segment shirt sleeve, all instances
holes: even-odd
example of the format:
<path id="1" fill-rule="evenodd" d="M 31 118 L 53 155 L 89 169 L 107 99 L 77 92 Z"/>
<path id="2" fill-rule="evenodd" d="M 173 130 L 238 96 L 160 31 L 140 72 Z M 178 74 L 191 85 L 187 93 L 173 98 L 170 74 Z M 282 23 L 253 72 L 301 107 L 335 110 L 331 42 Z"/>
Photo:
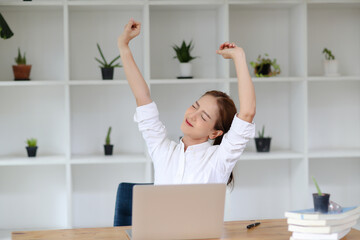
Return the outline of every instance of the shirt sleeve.
<path id="1" fill-rule="evenodd" d="M 171 142 L 167 137 L 167 133 L 165 127 L 159 119 L 159 113 L 156 104 L 153 102 L 142 106 L 137 107 L 134 117 L 134 121 L 138 123 L 138 127 L 145 141 L 150 155 L 154 163 L 157 163 L 157 159 L 161 159 L 158 154 L 162 153 L 161 155 L 165 156 L 167 151 L 169 150 L 169 146 Z"/>
<path id="2" fill-rule="evenodd" d="M 245 148 L 248 141 L 255 136 L 255 123 L 250 123 L 243 120 L 239 118 L 235 115 L 230 128 L 228 132 L 224 136 L 221 143 L 216 151 L 216 167 L 219 172 L 220 170 L 221 175 L 224 177 L 224 181 L 228 181 L 227 180 L 236 163 L 239 159 Z"/>

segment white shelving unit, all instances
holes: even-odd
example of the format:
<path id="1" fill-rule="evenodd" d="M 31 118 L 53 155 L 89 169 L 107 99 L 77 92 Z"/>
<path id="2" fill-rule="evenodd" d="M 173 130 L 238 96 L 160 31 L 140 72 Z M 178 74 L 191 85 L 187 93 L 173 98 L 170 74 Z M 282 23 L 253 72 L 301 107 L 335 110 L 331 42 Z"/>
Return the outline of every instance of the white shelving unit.
<path id="1" fill-rule="evenodd" d="M 315 190 L 310 176 L 315 176 L 323 190 L 331 193 L 332 199 L 344 205 L 360 205 L 360 107 L 360 26 L 360 0 L 307 1 L 303 0 L 248 1 L 242 0 L 186 0 L 182 1 L 156 0 L 34 0 L 28 3 L 17 0 L 0 0 L 0 11 L 15 34 L 10 40 L 1 40 L 0 49 L 0 190 L 0 234 L 15 229 L 34 229 L 112 226 L 117 185 L 122 181 L 137 182 L 152 182 L 152 167 L 145 145 L 133 119 L 136 105 L 122 69 L 116 69 L 113 81 L 103 81 L 95 57 L 100 57 L 95 43 L 100 44 L 106 58 L 110 60 L 118 54 L 116 41 L 128 19 L 132 17 L 142 22 L 142 33 L 130 45 L 137 63 L 160 110 L 160 117 L 166 126 L 170 139 L 177 140 L 182 134 L 179 128 L 185 109 L 207 90 L 216 89 L 228 92 L 239 108 L 235 70 L 232 63 L 215 54 L 215 50 L 224 41 L 233 41 L 244 48 L 248 62 L 255 60 L 259 54 L 269 53 L 270 58 L 276 58 L 282 71 L 279 76 L 271 78 L 253 78 L 257 97 L 257 113 L 254 119 L 258 129 L 266 125 L 265 134 L 273 137 L 270 153 L 256 153 L 254 141 L 250 141 L 246 150 L 234 170 L 235 187 L 227 194 L 225 220 L 282 218 L 285 210 L 311 207 L 311 193 Z M 199 56 L 194 62 L 194 79 L 177 80 L 178 67 L 171 45 L 180 44 L 182 40 L 193 40 L 195 45 L 193 55 Z M 33 64 L 30 82 L 13 81 L 11 65 L 19 47 L 26 53 L 28 63 Z M 322 77 L 322 50 L 325 46 L 330 48 L 339 62 L 341 77 Z M 26 158 L 25 139 L 31 137 L 38 138 L 38 157 L 32 159 Z M 102 148 L 108 126 L 113 126 L 111 139 L 115 147 L 113 156 L 105 157 Z"/>

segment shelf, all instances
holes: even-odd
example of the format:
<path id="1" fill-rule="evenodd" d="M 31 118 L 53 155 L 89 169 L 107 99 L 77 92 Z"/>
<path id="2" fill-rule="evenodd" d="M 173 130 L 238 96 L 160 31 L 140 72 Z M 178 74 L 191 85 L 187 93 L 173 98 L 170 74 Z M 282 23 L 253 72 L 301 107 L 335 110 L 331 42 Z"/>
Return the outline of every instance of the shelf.
<path id="1" fill-rule="evenodd" d="M 120 155 L 116 154 L 112 156 L 96 155 L 76 155 L 71 158 L 70 163 L 75 165 L 88 164 L 113 164 L 136 163 L 147 163 L 149 162 L 143 154 L 122 154 Z M 65 156 L 38 156 L 34 158 L 25 157 L 19 156 L 2 156 L 0 159 L 0 166 L 20 166 L 43 165 L 64 165 L 68 162 Z"/>
<path id="2" fill-rule="evenodd" d="M 151 84 L 188 84 L 207 83 L 226 83 L 229 81 L 226 79 L 210 79 L 206 78 L 202 79 L 196 78 L 192 78 L 194 79 L 152 79 L 148 82 Z"/>
<path id="3" fill-rule="evenodd" d="M 276 59 L 281 69 L 280 80 L 282 76 L 299 77 L 305 76 L 306 52 L 305 36 L 306 32 L 306 9 L 300 1 L 250 1 L 244 2 L 239 0 L 236 4 L 231 3 L 229 7 L 229 41 L 234 42 L 243 48 L 245 52 L 249 70 L 253 75 L 254 69 L 250 64 L 251 60 L 255 62 L 260 54 L 263 58 L 266 53 L 269 59 Z M 230 77 L 236 77 L 236 72 L 234 64 L 230 64 Z"/>
<path id="4" fill-rule="evenodd" d="M 310 150 L 308 156 L 310 158 L 316 159 L 329 158 L 360 158 L 360 149 L 326 149 L 322 150 Z"/>
<path id="5" fill-rule="evenodd" d="M 70 50 L 69 54 L 70 74 L 70 83 L 75 82 L 79 83 L 83 80 L 89 80 L 87 84 L 92 84 L 92 80 L 102 80 L 101 70 L 98 63 L 95 58 L 102 59 L 97 47 L 97 43 L 99 44 L 106 60 L 109 62 L 119 55 L 119 52 L 116 41 L 126 23 L 132 17 L 138 21 L 143 22 L 143 6 L 125 6 L 121 5 L 117 6 L 105 5 L 103 8 L 96 5 L 91 6 L 73 6 L 69 7 L 69 46 Z M 142 33 L 131 42 L 130 47 L 133 45 L 136 46 L 132 51 L 135 60 L 140 70 L 143 71 L 143 61 L 144 57 L 143 50 L 144 33 Z M 123 68 L 114 68 L 114 80 L 126 79 Z M 82 36 L 91 36 L 85 42 Z M 119 59 L 114 63 L 121 63 L 121 59 Z M 108 83 L 111 85 L 114 83 Z"/>
<path id="6" fill-rule="evenodd" d="M 41 5 L 40 3 L 34 7 L 20 7 L 16 6 L 10 7 L 5 7 L 1 6 L 1 13 L 8 23 L 14 34 L 12 38 L 2 42 L 0 46 L 0 74 L 1 72 L 0 81 L 7 81 L 14 79 L 12 67 L 15 63 L 14 59 L 18 53 L 18 48 L 20 48 L 22 54 L 26 54 L 27 64 L 32 65 L 30 76 L 31 80 L 47 81 L 49 80 L 60 81 L 65 79 L 64 66 L 64 19 L 62 7 Z M 24 11 L 19 12 L 20 8 Z"/>
<path id="7" fill-rule="evenodd" d="M 264 9 L 268 9 L 277 8 L 275 9 L 289 8 L 294 7 L 292 6 L 300 4 L 304 1 L 300 0 L 252 0 L 229 0 L 229 4 L 232 5 L 237 6 L 237 8 L 248 9 L 253 9 L 255 8 L 260 9 L 258 8 Z"/>
<path id="8" fill-rule="evenodd" d="M 71 10 L 91 11 L 116 10 L 121 10 L 119 11 L 128 10 L 140 10 L 144 7 L 144 3 L 140 1 L 72 1 L 74 2 L 69 1 L 68 3 L 70 11 Z"/>
<path id="9" fill-rule="evenodd" d="M 296 82 L 305 81 L 305 78 L 301 77 L 261 77 L 263 78 L 256 77 L 252 77 L 252 81 L 255 82 L 290 82 Z M 237 78 L 231 78 L 230 81 L 231 82 L 233 83 L 238 81 Z"/>
<path id="10" fill-rule="evenodd" d="M 99 155 L 76 155 L 72 157 L 71 162 L 72 165 L 89 164 L 112 164 L 117 163 L 115 164 L 134 163 L 147 163 L 148 161 L 144 155 L 142 154 L 124 154 L 118 155 L 116 154 L 111 156 Z"/>
<path id="11" fill-rule="evenodd" d="M 0 166 L 20 166 L 41 165 L 62 165 L 66 164 L 66 157 L 64 156 L 38 156 L 33 158 L 17 156 L 1 156 L 0 159 Z"/>
<path id="12" fill-rule="evenodd" d="M 187 6 L 187 1 L 180 5 L 156 5 L 150 6 L 150 65 L 151 79 L 175 79 L 180 74 L 179 61 L 174 59 L 175 53 L 172 47 L 174 45 L 180 45 L 184 40 L 188 44 L 191 40 L 194 48 L 190 55 L 195 57 L 200 56 L 192 61 L 192 74 L 195 79 L 210 79 L 227 77 L 224 73 L 224 60 L 214 52 L 223 40 L 223 25 L 225 23 L 221 16 L 225 15 L 223 5 L 196 5 L 196 2 Z"/>
<path id="13" fill-rule="evenodd" d="M 16 6 L 16 9 L 20 9 L 18 8 L 22 6 L 27 7 L 40 7 L 63 6 L 63 1 L 57 0 L 56 2 L 55 0 L 49 1 L 44 0 L 36 1 L 37 0 L 31 1 L 23 1 L 17 0 L 19 1 L 11 0 L 7 0 L 3 1 L 0 1 L 0 5 L 1 7 L 6 6 Z"/>
<path id="14" fill-rule="evenodd" d="M 166 0 L 168 1 L 150 1 L 149 4 L 153 9 L 164 10 L 174 10 L 172 9 L 181 10 L 211 10 L 218 9 L 220 5 L 221 6 L 223 5 L 222 3 L 216 0 L 208 1 L 197 0 L 191 1 L 180 1 L 174 0 L 176 1 L 172 1 Z"/>
<path id="15" fill-rule="evenodd" d="M 96 0 L 92 1 L 80 0 L 68 0 L 68 5 L 71 6 L 130 6 L 143 5 L 145 1 L 143 0 L 124 0 L 120 1 L 108 0 Z"/>
<path id="16" fill-rule="evenodd" d="M 313 188 L 310 177 L 314 175 L 326 192 L 328 186 L 334 198 L 345 204 L 348 200 L 359 201 L 360 127 L 359 89 L 360 85 L 360 59 L 357 52 L 360 48 L 360 29 L 356 23 L 360 21 L 360 0 L 33 0 L 27 3 L 20 0 L 0 0 L 1 13 L 9 24 L 15 36 L 0 43 L 0 133 L 0 180 L 0 213 L 0 239 L 9 238 L 11 229 L 31 228 L 112 226 L 113 204 L 119 182 L 153 182 L 152 163 L 145 153 L 146 145 L 133 118 L 137 104 L 129 87 L 123 68 L 115 68 L 113 80 L 102 80 L 101 70 L 95 58 L 101 58 L 95 43 L 100 44 L 106 60 L 111 60 L 119 54 L 116 40 L 131 17 L 142 23 L 142 32 L 130 44 L 134 59 L 151 90 L 152 98 L 156 103 L 170 139 L 177 142 L 183 134 L 180 128 L 186 109 L 207 91 L 214 89 L 224 91 L 232 98 L 239 109 L 238 87 L 235 68 L 232 60 L 225 60 L 214 52 L 224 41 L 234 42 L 245 50 L 250 73 L 254 75 L 250 63 L 260 54 L 268 53 L 271 59 L 276 58 L 282 73 L 274 77 L 264 78 L 253 77 L 256 95 L 256 133 L 265 125 L 265 135 L 272 136 L 271 149 L 269 153 L 257 153 L 254 139 L 249 141 L 234 172 L 235 186 L 228 200 L 227 220 L 270 218 L 281 217 L 286 209 L 300 209 L 310 205 L 302 194 Z M 176 79 L 180 71 L 172 46 L 183 41 L 195 43 L 192 55 L 200 57 L 192 61 L 194 79 Z M 29 81 L 13 81 L 12 69 L 18 46 L 26 54 L 29 64 L 33 65 Z M 331 50 L 339 61 L 339 77 L 323 77 L 322 65 L 324 45 Z M 38 157 L 27 158 L 24 142 L 29 136 L 39 139 Z M 114 155 L 105 157 L 103 146 L 108 126 L 112 126 L 111 140 L 114 145 Z M 246 207 L 265 194 L 272 207 Z M 19 206 L 28 209 L 25 213 Z"/>
<path id="17" fill-rule="evenodd" d="M 288 150 L 273 150 L 275 151 L 265 152 L 264 153 L 258 152 L 246 152 L 246 151 L 241 155 L 240 160 L 240 161 L 257 160 L 271 160 L 290 159 L 300 159 L 304 158 L 304 154 Z"/>
<path id="18" fill-rule="evenodd" d="M 327 6 L 325 7 L 335 8 L 333 9 L 340 7 L 338 6 L 343 6 L 353 8 L 360 8 L 360 1 L 358 0 L 308 0 L 307 2 L 308 6 L 312 7 L 313 8 L 321 8 Z"/>
<path id="19" fill-rule="evenodd" d="M 332 77 L 318 76 L 314 76 L 312 77 L 308 77 L 307 80 L 310 81 L 342 81 L 360 81 L 360 76 L 338 76 Z"/>
<path id="20" fill-rule="evenodd" d="M 125 80 L 70 80 L 69 83 L 69 85 L 77 86 L 84 85 L 128 85 L 128 82 Z"/>
<path id="21" fill-rule="evenodd" d="M 36 80 L 26 81 L 16 81 L 12 80 L 10 81 L 0 81 L 0 87 L 3 86 L 65 86 L 66 84 L 66 82 L 65 81 L 49 80 L 40 81 Z"/>
<path id="22" fill-rule="evenodd" d="M 360 2 L 358 1 L 352 4 L 341 1 L 332 1 L 330 4 L 328 0 L 326 4 L 325 4 L 307 4 L 307 23 L 308 32 L 307 36 L 308 46 L 307 52 L 308 64 L 308 74 L 311 76 L 319 76 L 323 75 L 323 65 L 324 55 L 322 52 L 325 47 L 329 49 L 335 57 L 338 62 L 338 71 L 340 75 L 349 76 L 360 76 L 360 69 L 352 66 L 359 66 L 360 62 L 359 58 L 354 53 L 354 49 L 360 49 L 360 30 L 354 22 L 360 22 Z M 318 29 L 322 29 L 320 35 Z"/>
<path id="23" fill-rule="evenodd" d="M 1 229 L 23 229 L 60 228 L 66 225 L 66 171 L 66 165 L 44 165 L 36 166 L 0 167 L 0 179 L 2 184 L 0 184 L 1 199 L 0 210 L 1 214 L 0 217 Z M 25 207 L 25 212 L 23 207 Z"/>
<path id="24" fill-rule="evenodd" d="M 111 137 L 114 148 L 114 154 L 129 153 L 138 153 L 143 151 L 144 142 L 136 124 L 133 119 L 136 107 L 136 102 L 131 91 L 127 85 L 120 85 L 111 87 L 103 85 L 89 85 L 85 86 L 71 86 L 70 91 L 71 129 L 71 150 L 73 155 L 99 155 L 103 154 L 104 150 L 103 146 L 107 131 L 110 125 L 112 128 Z"/>
<path id="25" fill-rule="evenodd" d="M 328 81 L 326 84 L 320 81 L 315 81 L 308 85 L 308 120 L 308 149 L 360 149 L 359 133 L 360 129 L 360 110 L 358 102 L 359 102 L 359 97 L 360 81 Z"/>

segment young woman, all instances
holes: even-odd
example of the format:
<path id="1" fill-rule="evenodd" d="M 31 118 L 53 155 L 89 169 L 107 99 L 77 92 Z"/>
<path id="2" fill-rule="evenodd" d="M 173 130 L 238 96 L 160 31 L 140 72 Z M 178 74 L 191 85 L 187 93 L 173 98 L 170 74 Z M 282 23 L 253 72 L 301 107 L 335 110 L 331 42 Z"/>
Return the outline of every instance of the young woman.
<path id="1" fill-rule="evenodd" d="M 137 107 L 134 119 L 137 123 L 147 144 L 148 150 L 154 164 L 155 176 L 154 184 L 228 183 L 232 182 L 232 171 L 250 138 L 254 138 L 256 125 L 252 122 L 255 114 L 256 104 L 254 87 L 248 69 L 244 51 L 233 43 L 224 42 L 216 52 L 224 58 L 234 60 L 238 79 L 238 86 L 240 106 L 240 110 L 238 114 L 235 105 L 228 95 L 219 91 L 209 91 L 196 101 L 186 110 L 181 128 L 184 135 L 179 143 L 169 140 L 166 134 L 166 129 L 159 119 L 159 114 L 155 103 L 151 100 L 150 91 L 137 66 L 128 45 L 131 40 L 140 34 L 141 23 L 130 19 L 123 32 L 118 39 L 118 45 L 126 77 L 136 100 Z M 208 142 L 209 138 L 214 140 L 214 145 Z"/>

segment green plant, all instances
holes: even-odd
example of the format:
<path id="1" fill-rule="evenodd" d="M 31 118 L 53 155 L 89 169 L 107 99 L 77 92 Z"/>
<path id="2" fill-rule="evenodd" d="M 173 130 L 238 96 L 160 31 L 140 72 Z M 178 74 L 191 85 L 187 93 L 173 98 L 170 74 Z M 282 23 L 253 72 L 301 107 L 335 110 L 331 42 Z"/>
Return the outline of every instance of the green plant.
<path id="1" fill-rule="evenodd" d="M 265 126 L 263 126 L 262 129 L 262 131 L 258 131 L 258 138 L 264 138 L 264 130 Z"/>
<path id="2" fill-rule="evenodd" d="M 10 38 L 14 35 L 7 23 L 1 14 L 0 12 L 0 37 L 4 39 L 6 39 Z"/>
<path id="3" fill-rule="evenodd" d="M 329 49 L 325 48 L 324 49 L 322 53 L 326 54 L 325 55 L 325 59 L 328 60 L 335 60 L 335 58 L 331 51 Z"/>
<path id="4" fill-rule="evenodd" d="M 105 68 L 110 68 L 121 67 L 123 66 L 118 63 L 114 65 L 114 62 L 120 58 L 120 55 L 119 55 L 113 59 L 110 63 L 107 63 L 107 62 L 103 54 L 99 44 L 97 42 L 97 47 L 101 56 L 103 60 L 104 61 L 102 61 L 97 58 L 94 59 L 102 65 L 98 67 Z"/>
<path id="5" fill-rule="evenodd" d="M 191 61 L 197 58 L 198 57 L 195 57 L 191 56 L 191 51 L 192 51 L 194 47 L 192 44 L 192 39 L 188 45 L 187 45 L 183 39 L 183 41 L 180 47 L 176 45 L 173 46 L 174 51 L 176 52 L 176 56 L 173 57 L 178 59 L 180 63 L 186 63 Z"/>
<path id="6" fill-rule="evenodd" d="M 250 63 L 250 64 L 254 69 L 256 77 L 269 77 L 278 75 L 281 71 L 276 59 L 272 60 L 269 58 L 264 58 L 269 56 L 267 55 L 269 54 L 265 53 L 265 57 L 262 58 L 260 54 L 254 63 L 252 60 Z M 265 68 L 269 68 L 269 69 L 268 73 L 262 73 L 267 69 Z M 271 71 L 271 67 L 273 67 L 273 71 Z"/>
<path id="7" fill-rule="evenodd" d="M 319 197 L 320 196 L 322 196 L 323 195 L 317 183 L 317 182 L 313 176 L 312 178 L 313 180 L 317 189 Z"/>
<path id="8" fill-rule="evenodd" d="M 110 145 L 110 137 L 111 129 L 113 128 L 109 127 L 106 138 L 105 142 L 106 140 L 106 145 Z"/>
<path id="9" fill-rule="evenodd" d="M 28 148 L 29 147 L 36 147 L 37 145 L 37 139 L 33 138 L 29 138 L 31 139 L 27 139 Z"/>
<path id="10" fill-rule="evenodd" d="M 21 55 L 20 48 L 18 48 L 18 55 L 15 59 L 15 61 L 18 65 L 22 64 L 26 65 L 26 58 L 25 53 L 26 55 L 25 51 L 23 57 Z"/>

